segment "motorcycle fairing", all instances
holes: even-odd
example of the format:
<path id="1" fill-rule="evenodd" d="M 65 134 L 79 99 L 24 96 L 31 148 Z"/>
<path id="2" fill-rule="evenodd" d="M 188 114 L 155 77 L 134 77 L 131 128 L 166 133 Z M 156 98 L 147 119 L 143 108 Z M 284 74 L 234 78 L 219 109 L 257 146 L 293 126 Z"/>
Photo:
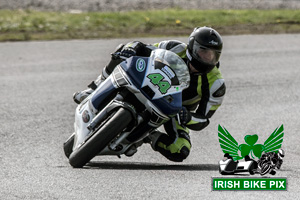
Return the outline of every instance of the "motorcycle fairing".
<path id="1" fill-rule="evenodd" d="M 149 66 L 148 67 L 148 62 L 149 58 L 147 57 L 140 57 L 134 56 L 129 58 L 120 64 L 120 65 L 122 68 L 126 73 L 133 84 L 139 89 L 142 87 L 143 80 L 145 76 L 146 70 Z"/>
<path id="2" fill-rule="evenodd" d="M 91 105 L 90 101 L 87 101 L 81 105 L 77 106 L 75 113 L 75 119 L 74 126 L 75 136 L 74 140 L 73 151 L 80 146 L 80 145 L 86 138 L 89 135 L 90 131 L 87 127 L 94 117 L 95 115 L 93 110 L 93 106 Z M 87 115 L 88 115 L 88 120 L 86 121 L 82 118 Z M 79 133 L 81 134 L 76 134 Z"/>
<path id="3" fill-rule="evenodd" d="M 166 115 L 170 116 L 174 116 L 178 113 L 182 106 L 182 94 L 180 89 L 179 82 L 175 74 L 172 69 L 162 62 L 154 61 L 146 57 L 137 57 L 133 56 L 122 63 L 120 65 L 127 75 L 132 83 L 145 96 L 158 108 Z M 142 72 L 139 67 L 137 67 L 141 65 L 140 63 L 146 63 L 145 69 Z M 155 83 L 160 82 L 157 84 Z"/>
<path id="4" fill-rule="evenodd" d="M 102 82 L 100 86 L 93 92 L 91 99 L 91 103 L 96 110 L 99 111 L 99 109 L 101 106 L 102 102 L 116 90 L 117 86 L 114 86 L 113 81 L 111 76 L 110 76 L 103 82 Z"/>

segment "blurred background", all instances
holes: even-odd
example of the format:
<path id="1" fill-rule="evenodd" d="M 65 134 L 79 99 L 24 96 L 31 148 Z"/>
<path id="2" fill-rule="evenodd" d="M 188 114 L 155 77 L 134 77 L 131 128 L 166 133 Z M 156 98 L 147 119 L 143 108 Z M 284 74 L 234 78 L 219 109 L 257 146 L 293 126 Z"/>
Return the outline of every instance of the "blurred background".
<path id="1" fill-rule="evenodd" d="M 146 0 L 0 0 L 0 9 L 36 9 L 40 10 L 63 11 L 77 10 L 86 11 L 100 11 L 104 12 L 111 11 L 123 11 L 157 9 L 175 8 L 188 9 L 300 9 L 300 4 L 299 0 L 213 0 L 188 0 L 190 1 L 182 0 L 150 0 L 152 1 Z"/>
<path id="2" fill-rule="evenodd" d="M 177 36 L 185 36 L 190 34 L 194 27 L 199 26 L 210 26 L 216 29 L 223 35 L 252 34 L 300 33 L 300 0 L 217 0 L 213 1 L 207 0 L 193 0 L 189 1 L 179 0 L 154 0 L 150 1 L 144 0 L 0 0 L 0 41 L 56 40 L 61 39 L 89 39 L 112 38 L 154 37 Z"/>

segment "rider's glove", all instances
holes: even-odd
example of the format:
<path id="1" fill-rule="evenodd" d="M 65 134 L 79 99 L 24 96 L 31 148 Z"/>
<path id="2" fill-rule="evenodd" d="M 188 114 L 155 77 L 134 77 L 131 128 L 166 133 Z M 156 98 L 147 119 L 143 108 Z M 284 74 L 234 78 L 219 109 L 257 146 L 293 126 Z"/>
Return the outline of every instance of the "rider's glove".
<path id="1" fill-rule="evenodd" d="M 185 126 L 190 120 L 191 122 L 191 118 L 192 118 L 191 114 L 187 109 L 187 108 L 183 106 L 179 113 L 178 112 L 179 118 L 179 124 Z"/>
<path id="2" fill-rule="evenodd" d="M 122 49 L 119 55 L 121 56 L 119 57 L 128 58 L 132 56 L 135 56 L 136 55 L 136 51 L 134 49 L 127 47 L 126 47 Z"/>

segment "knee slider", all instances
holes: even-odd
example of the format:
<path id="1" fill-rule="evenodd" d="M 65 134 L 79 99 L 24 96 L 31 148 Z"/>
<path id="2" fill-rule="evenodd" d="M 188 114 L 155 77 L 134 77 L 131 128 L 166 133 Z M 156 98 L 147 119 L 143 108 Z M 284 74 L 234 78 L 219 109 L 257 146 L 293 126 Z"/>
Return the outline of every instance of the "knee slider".
<path id="1" fill-rule="evenodd" d="M 180 133 L 178 138 L 175 141 L 168 136 L 164 134 L 162 134 L 157 143 L 157 147 L 155 149 L 157 150 L 168 159 L 175 162 L 181 162 L 188 157 L 189 153 L 190 153 L 191 143 L 189 137 L 187 133 L 183 132 L 184 133 Z"/>
<path id="2" fill-rule="evenodd" d="M 184 160 L 185 159 L 189 156 L 190 150 L 186 147 L 184 146 L 180 151 L 181 158 Z"/>
<path id="3" fill-rule="evenodd" d="M 166 157 L 170 160 L 176 162 L 181 162 L 187 158 L 190 152 L 188 148 L 184 146 L 184 148 L 183 146 L 179 153 L 172 153 L 168 156 Z"/>

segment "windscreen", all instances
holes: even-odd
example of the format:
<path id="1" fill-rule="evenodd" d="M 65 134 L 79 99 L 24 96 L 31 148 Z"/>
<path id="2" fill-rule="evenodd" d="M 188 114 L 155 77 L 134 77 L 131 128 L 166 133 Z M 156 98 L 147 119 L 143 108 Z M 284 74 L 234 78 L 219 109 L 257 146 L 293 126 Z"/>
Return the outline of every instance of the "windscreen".
<path id="1" fill-rule="evenodd" d="M 160 64 L 165 64 L 161 67 L 159 67 L 164 73 L 168 74 L 169 77 L 174 77 L 176 74 L 176 79 L 179 81 L 174 81 L 174 83 L 182 86 L 183 88 L 181 89 L 187 88 L 189 85 L 190 80 L 190 76 L 188 68 L 186 64 L 179 56 L 172 52 L 167 50 L 161 49 L 157 49 L 153 51 L 152 52 L 150 57 L 154 62 L 156 66 L 156 67 L 162 65 Z M 167 66 L 168 67 L 165 67 L 163 66 Z"/>

